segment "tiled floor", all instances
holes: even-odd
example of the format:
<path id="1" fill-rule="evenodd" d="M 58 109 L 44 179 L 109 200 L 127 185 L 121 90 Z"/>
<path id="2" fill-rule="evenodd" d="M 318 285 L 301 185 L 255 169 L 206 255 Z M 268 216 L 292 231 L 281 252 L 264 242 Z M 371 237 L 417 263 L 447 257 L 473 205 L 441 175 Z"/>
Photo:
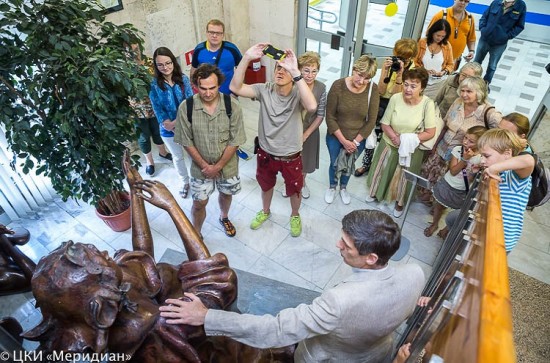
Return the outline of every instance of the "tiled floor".
<path id="1" fill-rule="evenodd" d="M 277 184 L 272 206 L 272 217 L 259 230 L 253 231 L 248 226 L 255 213 L 261 208 L 260 191 L 255 178 L 255 159 L 241 162 L 242 192 L 235 197 L 229 215 L 237 229 L 237 235 L 233 238 L 226 237 L 217 221 L 219 210 L 215 193 L 207 208 L 207 217 L 203 230 L 205 241 L 211 252 L 222 252 L 228 256 L 231 266 L 246 271 L 297 286 L 319 291 L 334 285 L 349 273 L 349 267 L 343 263 L 335 245 L 340 233 L 340 219 L 352 209 L 377 208 L 387 211 L 383 206 L 365 203 L 365 178 L 352 178 L 348 186 L 352 199 L 352 204 L 345 206 L 338 197 L 330 206 L 323 199 L 327 184 L 327 167 L 328 154 L 325 147 L 321 147 L 321 168 L 306 179 L 311 191 L 311 197 L 305 200 L 300 210 L 303 222 L 303 233 L 298 239 L 289 235 L 289 200 L 281 197 L 282 179 Z M 11 226 L 22 225 L 31 231 L 33 240 L 21 249 L 35 261 L 67 240 L 90 243 L 112 254 L 117 249 L 131 249 L 131 232 L 114 233 L 96 217 L 93 208 L 71 202 L 57 201 L 33 216 L 11 224 Z M 524 236 L 518 246 L 509 256 L 511 267 L 550 284 L 550 226 L 549 222 L 550 209 L 548 205 L 528 214 Z M 404 225 L 404 235 L 411 240 L 411 249 L 403 260 L 394 263 L 418 263 L 429 274 L 434 260 L 442 243 L 437 237 L 425 238 L 422 233 L 430 218 L 426 207 L 418 203 L 413 203 Z M 166 213 L 149 205 L 147 208 L 155 245 L 155 258 L 159 260 L 167 249 L 183 251 L 177 231 Z M 26 329 L 35 325 L 39 317 L 31 302 L 32 295 L 29 293 L 0 298 L 0 316 L 12 315 L 16 317 Z M 242 99 L 248 140 L 244 148 L 251 151 L 253 137 L 256 133 L 258 103 Z M 157 173 L 153 178 L 166 184 L 175 195 L 180 186 L 173 166 L 157 158 Z M 192 201 L 178 198 L 181 208 L 189 214 Z M 326 128 L 322 125 L 321 129 L 324 136 Z"/>
<path id="2" fill-rule="evenodd" d="M 224 252 L 228 257 L 232 267 L 316 291 L 332 286 L 349 273 L 349 267 L 343 264 L 335 245 L 340 233 L 340 220 L 350 210 L 365 208 L 380 208 L 385 211 L 383 206 L 365 203 L 365 178 L 351 178 L 348 189 L 352 197 L 351 205 L 344 205 L 338 197 L 333 204 L 327 205 L 323 199 L 328 183 L 327 176 L 328 154 L 323 142 L 321 143 L 321 168 L 306 179 L 311 192 L 311 198 L 304 200 L 300 211 L 303 223 L 303 234 L 298 238 L 291 237 L 289 231 L 290 202 L 281 196 L 282 178 L 278 180 L 272 206 L 272 216 L 261 229 L 253 231 L 248 226 L 255 213 L 261 208 L 260 190 L 255 179 L 255 158 L 240 163 L 242 192 L 234 198 L 229 216 L 237 228 L 237 235 L 233 238 L 226 237 L 217 221 L 219 210 L 215 193 L 207 209 L 207 218 L 202 232 L 210 252 Z M 11 226 L 22 225 L 32 232 L 32 240 L 21 249 L 35 261 L 67 240 L 90 243 L 112 254 L 116 249 L 131 249 L 131 232 L 114 233 L 98 219 L 89 205 L 57 201 L 28 218 L 12 223 Z M 508 48 L 495 77 L 491 99 L 504 113 L 518 111 L 532 115 L 546 91 L 546 83 L 540 77 L 549 77 L 542 68 L 548 61 L 550 47 L 543 44 L 514 40 Z M 524 235 L 517 247 L 509 256 L 509 266 L 549 284 L 550 281 L 550 203 L 526 214 Z M 425 238 L 422 233 L 430 219 L 427 208 L 418 203 L 413 203 L 404 225 L 404 235 L 411 240 L 410 252 L 400 261 L 391 263 L 418 263 L 428 275 L 442 243 L 437 237 Z M 167 214 L 149 205 L 147 208 L 155 245 L 155 258 L 159 260 L 167 249 L 183 251 L 178 234 Z M 32 295 L 29 293 L 0 298 L 0 316 L 16 316 L 26 330 L 35 325 L 40 316 L 32 304 Z M 247 138 L 245 150 L 252 151 L 252 142 L 257 130 L 258 103 L 242 98 Z M 157 173 L 152 179 L 163 181 L 176 196 L 180 185 L 172 165 L 156 157 Z M 320 75 L 330 83 L 339 77 L 339 63 L 328 52 L 323 54 L 323 67 Z M 548 145 L 550 125 L 540 128 L 536 136 L 543 145 Z M 178 199 L 185 213 L 190 213 L 191 199 Z M 326 127 L 322 124 L 321 131 L 323 141 Z"/>

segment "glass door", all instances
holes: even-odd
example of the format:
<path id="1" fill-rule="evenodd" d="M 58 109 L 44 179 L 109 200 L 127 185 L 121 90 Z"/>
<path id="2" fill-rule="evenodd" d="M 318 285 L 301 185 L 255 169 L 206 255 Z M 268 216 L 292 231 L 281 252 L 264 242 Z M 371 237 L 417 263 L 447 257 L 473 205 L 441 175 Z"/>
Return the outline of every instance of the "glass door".
<path id="1" fill-rule="evenodd" d="M 421 33 L 427 10 L 430 0 L 299 0 L 298 36 L 298 54 L 307 51 L 317 51 L 321 56 L 321 68 L 318 79 L 324 82 L 329 88 L 334 80 L 350 75 L 351 62 L 362 54 L 370 54 L 376 57 L 384 57 L 391 54 L 395 41 L 404 37 L 419 38 Z M 386 15 L 387 7 L 390 3 L 393 8 L 397 5 L 397 12 L 392 16 Z"/>

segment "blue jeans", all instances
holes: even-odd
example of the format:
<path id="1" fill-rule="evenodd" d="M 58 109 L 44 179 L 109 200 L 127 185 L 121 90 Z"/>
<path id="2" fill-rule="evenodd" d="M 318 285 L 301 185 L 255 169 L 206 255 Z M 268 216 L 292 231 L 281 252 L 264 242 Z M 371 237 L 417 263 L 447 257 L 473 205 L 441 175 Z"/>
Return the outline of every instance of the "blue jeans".
<path id="1" fill-rule="evenodd" d="M 336 167 L 335 163 L 340 151 L 343 147 L 342 145 L 335 136 L 327 134 L 326 138 L 326 142 L 329 153 L 330 158 L 329 173 L 329 182 L 330 188 L 335 188 L 338 184 L 338 179 L 336 173 Z M 340 180 L 340 188 L 346 188 L 350 177 L 350 175 L 341 175 Z M 357 156 L 364 150 L 366 140 L 364 139 L 360 144 L 357 149 Z"/>
<path id="2" fill-rule="evenodd" d="M 497 67 L 499 61 L 507 46 L 507 43 L 500 45 L 489 45 L 484 39 L 480 39 L 477 48 L 475 57 L 473 61 L 482 64 L 485 57 L 489 52 L 489 60 L 486 72 L 483 78 L 487 83 L 491 83 L 493 77 Z"/>

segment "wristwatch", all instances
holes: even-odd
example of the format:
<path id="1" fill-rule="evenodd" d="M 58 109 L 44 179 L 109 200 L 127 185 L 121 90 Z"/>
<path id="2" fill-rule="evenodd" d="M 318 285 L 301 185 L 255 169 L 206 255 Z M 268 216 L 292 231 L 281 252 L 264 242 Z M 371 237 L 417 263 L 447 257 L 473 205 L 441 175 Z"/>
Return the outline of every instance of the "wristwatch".
<path id="1" fill-rule="evenodd" d="M 360 146 L 360 142 L 356 141 L 358 140 L 353 139 L 353 141 L 357 148 L 358 147 Z"/>
<path id="2" fill-rule="evenodd" d="M 293 81 L 296 82 L 301 81 L 299 80 L 303 79 L 303 77 L 301 74 L 295 77 L 293 77 Z"/>

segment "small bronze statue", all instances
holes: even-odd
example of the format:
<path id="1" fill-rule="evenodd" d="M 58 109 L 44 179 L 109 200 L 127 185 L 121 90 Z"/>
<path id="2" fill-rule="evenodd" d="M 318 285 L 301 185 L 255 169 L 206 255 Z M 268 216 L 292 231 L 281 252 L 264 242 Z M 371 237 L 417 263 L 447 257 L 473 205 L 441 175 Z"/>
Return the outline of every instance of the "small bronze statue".
<path id="1" fill-rule="evenodd" d="M 0 225 L 0 296 L 19 293 L 26 292 L 31 290 L 31 279 L 36 266 L 32 260 L 18 249 L 16 245 L 24 245 L 29 241 L 30 237 L 29 231 L 25 229 L 20 229 L 12 230 L 1 224 Z"/>
<path id="2" fill-rule="evenodd" d="M 208 307 L 227 310 L 237 297 L 237 280 L 235 272 L 229 267 L 227 259 L 223 254 L 210 255 L 209 251 L 172 195 L 161 182 L 143 180 L 135 168 L 131 166 L 128 152 L 122 161 L 131 191 L 132 225 L 132 237 L 133 251 L 120 250 L 112 258 L 92 245 L 68 241 L 39 262 L 32 280 L 32 290 L 43 316 L 42 323 L 23 334 L 28 339 L 41 342 L 39 349 L 49 352 L 54 351 L 113 353 L 131 354 L 133 362 L 148 363 L 171 362 L 292 362 L 293 347 L 262 350 L 250 347 L 224 337 L 206 337 L 202 328 L 183 325 L 169 325 L 160 317 L 158 308 L 168 298 L 180 298 L 184 292 L 194 292 Z M 177 228 L 189 259 L 178 266 L 162 263 L 156 264 L 153 257 L 153 242 L 145 209 L 144 200 L 168 212 Z"/>

